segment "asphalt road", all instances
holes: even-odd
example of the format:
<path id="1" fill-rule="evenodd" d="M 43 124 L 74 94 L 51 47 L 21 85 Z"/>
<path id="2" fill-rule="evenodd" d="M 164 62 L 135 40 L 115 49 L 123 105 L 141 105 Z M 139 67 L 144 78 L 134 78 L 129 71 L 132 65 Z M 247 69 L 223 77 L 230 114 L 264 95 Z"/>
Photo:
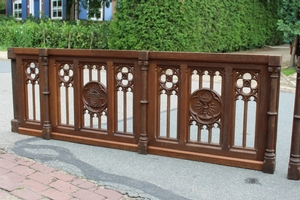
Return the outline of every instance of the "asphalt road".
<path id="1" fill-rule="evenodd" d="M 300 181 L 291 181 L 286 178 L 287 174 L 289 157 L 293 112 L 294 99 L 295 95 L 293 92 L 281 92 L 280 97 L 276 162 L 277 162 L 275 174 L 265 174 L 260 171 L 250 170 L 192 161 L 184 160 L 152 155 L 141 155 L 135 152 L 131 152 L 92 146 L 53 140 L 45 140 L 10 132 L 10 121 L 13 117 L 12 105 L 11 76 L 9 68 L 10 63 L 5 61 L 0 60 L 0 100 L 1 104 L 0 115 L 0 148 L 12 153 L 39 161 L 53 167 L 96 181 L 100 184 L 110 187 L 124 193 L 128 193 L 134 197 L 140 197 L 152 199 L 172 200 L 193 199 L 191 200 L 206 199 L 286 199 L 292 200 L 300 198 Z"/>

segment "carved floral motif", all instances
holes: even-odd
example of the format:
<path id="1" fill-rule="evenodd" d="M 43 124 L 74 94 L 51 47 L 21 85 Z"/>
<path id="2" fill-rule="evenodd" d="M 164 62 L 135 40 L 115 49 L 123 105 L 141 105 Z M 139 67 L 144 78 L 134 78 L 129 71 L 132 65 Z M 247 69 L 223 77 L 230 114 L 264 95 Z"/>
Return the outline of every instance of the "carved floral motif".
<path id="1" fill-rule="evenodd" d="M 221 116 L 222 105 L 220 96 L 215 92 L 211 90 L 207 89 L 199 89 L 192 93 L 190 100 L 190 106 L 189 104 L 190 112 L 190 113 L 193 119 L 199 123 L 206 124 L 210 124 L 217 121 Z"/>
<path id="2" fill-rule="evenodd" d="M 93 81 L 88 83 L 83 87 L 83 102 L 86 108 L 87 109 L 92 113 L 100 113 L 102 112 L 106 109 L 107 105 L 107 94 L 106 87 L 100 83 L 98 82 Z"/>
<path id="3" fill-rule="evenodd" d="M 25 74 L 26 72 L 27 81 L 36 82 L 40 81 L 39 80 L 39 71 L 38 64 L 35 62 L 27 62 L 25 63 L 26 67 Z"/>

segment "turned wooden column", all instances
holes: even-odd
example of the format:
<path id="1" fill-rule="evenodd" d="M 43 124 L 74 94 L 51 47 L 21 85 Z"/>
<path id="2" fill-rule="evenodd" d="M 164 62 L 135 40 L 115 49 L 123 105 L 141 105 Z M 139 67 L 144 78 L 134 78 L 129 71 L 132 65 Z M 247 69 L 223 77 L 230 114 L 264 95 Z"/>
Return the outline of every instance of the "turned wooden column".
<path id="1" fill-rule="evenodd" d="M 149 141 L 147 131 L 147 118 L 148 112 L 147 114 L 148 100 L 147 96 L 148 72 L 148 68 L 149 64 L 148 57 L 148 52 L 139 52 L 138 60 L 138 64 L 141 68 L 141 78 L 142 82 L 141 91 L 141 102 L 140 100 L 141 106 L 141 132 L 138 145 L 138 153 L 143 154 L 147 154 L 148 143 Z"/>
<path id="2" fill-rule="evenodd" d="M 13 105 L 13 109 L 14 119 L 11 120 L 11 131 L 14 132 L 18 132 L 19 124 L 20 124 L 19 111 L 18 96 L 18 92 L 20 89 L 18 83 L 18 74 L 16 62 L 16 56 L 13 51 L 13 48 L 8 48 L 8 59 L 11 59 L 11 67 L 12 85 L 12 91 Z"/>
<path id="3" fill-rule="evenodd" d="M 275 170 L 275 164 L 276 164 L 275 160 L 276 156 L 275 152 L 276 148 L 277 130 L 278 109 L 279 97 L 280 76 L 281 64 L 281 57 L 270 56 L 268 66 L 269 64 L 268 70 L 270 73 L 270 94 L 269 111 L 267 112 L 268 116 L 268 124 L 267 143 L 267 147 L 264 155 L 263 172 L 273 174 Z"/>
<path id="4" fill-rule="evenodd" d="M 287 179 L 288 178 L 289 179 L 295 180 L 299 180 L 300 178 L 300 171 L 299 173 L 300 167 L 300 56 L 298 59 L 297 71 L 296 90 L 294 108 L 294 114 L 293 123 L 292 134 L 291 145 L 290 156 Z"/>
<path id="5" fill-rule="evenodd" d="M 49 74 L 48 57 L 48 53 L 47 49 L 40 49 L 39 51 L 39 55 L 40 63 L 42 63 L 43 81 L 43 87 L 44 109 L 44 113 L 42 113 L 44 121 L 43 120 L 42 138 L 45 139 L 51 139 L 52 125 L 51 127 L 50 118 L 49 98 L 50 93 L 49 90 Z"/>

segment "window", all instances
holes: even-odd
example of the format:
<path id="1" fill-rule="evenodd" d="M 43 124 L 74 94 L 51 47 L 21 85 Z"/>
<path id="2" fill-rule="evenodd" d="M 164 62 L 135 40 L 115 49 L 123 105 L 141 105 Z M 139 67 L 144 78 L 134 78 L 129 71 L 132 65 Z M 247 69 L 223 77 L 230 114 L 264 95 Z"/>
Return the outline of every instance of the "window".
<path id="1" fill-rule="evenodd" d="M 98 10 L 94 9 L 96 8 L 90 8 L 89 6 L 88 11 L 88 16 L 89 16 L 88 18 L 92 20 L 99 21 L 103 21 L 104 7 L 104 5 L 102 5 L 102 7 Z"/>
<path id="2" fill-rule="evenodd" d="M 52 7 L 51 18 L 54 19 L 62 19 L 62 8 L 63 10 L 62 4 L 62 0 L 52 0 Z"/>
<path id="3" fill-rule="evenodd" d="M 21 0 L 16 0 L 15 2 L 14 0 L 13 10 L 13 14 L 16 19 L 22 19 L 22 4 Z"/>

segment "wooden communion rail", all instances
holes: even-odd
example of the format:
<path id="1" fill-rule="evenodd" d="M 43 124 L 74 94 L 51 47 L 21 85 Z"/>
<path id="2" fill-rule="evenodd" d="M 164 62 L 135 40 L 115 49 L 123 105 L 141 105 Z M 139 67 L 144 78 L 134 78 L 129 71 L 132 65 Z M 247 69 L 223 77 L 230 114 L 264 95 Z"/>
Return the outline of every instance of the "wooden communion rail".
<path id="1" fill-rule="evenodd" d="M 37 136 L 47 139 L 56 139 L 135 151 L 144 154 L 149 153 L 259 170 L 268 173 L 274 173 L 277 126 L 277 118 L 281 62 L 281 56 L 226 54 L 133 51 L 83 50 L 10 48 L 8 54 L 12 66 L 14 117 L 12 121 L 12 131 L 24 134 Z"/>

